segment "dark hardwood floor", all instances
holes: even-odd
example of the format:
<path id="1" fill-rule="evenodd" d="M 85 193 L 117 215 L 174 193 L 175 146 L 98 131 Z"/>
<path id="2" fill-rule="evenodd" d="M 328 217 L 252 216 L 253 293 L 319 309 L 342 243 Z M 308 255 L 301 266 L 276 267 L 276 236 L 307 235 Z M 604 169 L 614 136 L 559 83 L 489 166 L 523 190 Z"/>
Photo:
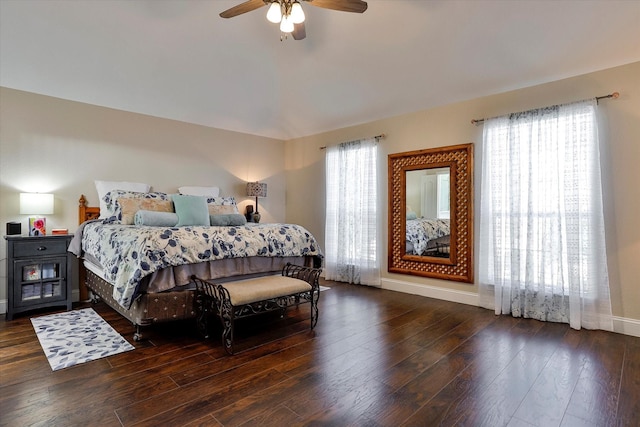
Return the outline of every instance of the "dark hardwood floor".
<path id="1" fill-rule="evenodd" d="M 566 325 L 495 316 L 491 311 L 407 294 L 322 281 L 332 289 L 320 293 L 320 319 L 314 333 L 308 331 L 308 304 L 289 311 L 285 319 L 266 317 L 238 323 L 237 355 L 227 357 L 221 348 L 218 330 L 211 341 L 201 341 L 190 321 L 144 329 L 146 341 L 134 343 L 131 324 L 100 302 L 95 309 L 137 349 L 52 373 L 27 315 L 10 322 L 0 320 L 0 426 L 179 426 L 282 426 L 311 425 L 352 426 L 422 426 L 445 425 L 476 426 L 640 426 L 640 338 L 599 331 L 574 331 Z"/>

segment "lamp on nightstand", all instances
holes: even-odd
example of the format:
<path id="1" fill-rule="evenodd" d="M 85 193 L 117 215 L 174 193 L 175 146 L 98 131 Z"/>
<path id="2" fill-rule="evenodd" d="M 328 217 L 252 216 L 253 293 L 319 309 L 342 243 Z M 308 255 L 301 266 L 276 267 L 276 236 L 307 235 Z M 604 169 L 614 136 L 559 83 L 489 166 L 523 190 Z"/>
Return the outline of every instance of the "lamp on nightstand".
<path id="1" fill-rule="evenodd" d="M 261 216 L 258 210 L 258 197 L 267 197 L 267 184 L 258 182 L 248 182 L 247 185 L 247 196 L 256 197 L 255 210 L 252 217 L 253 222 L 259 223 Z"/>
<path id="2" fill-rule="evenodd" d="M 38 215 L 53 214 L 54 212 L 54 194 L 36 193 L 20 193 L 20 214 Z M 29 217 L 29 235 L 31 236 L 46 235 L 46 217 Z"/>

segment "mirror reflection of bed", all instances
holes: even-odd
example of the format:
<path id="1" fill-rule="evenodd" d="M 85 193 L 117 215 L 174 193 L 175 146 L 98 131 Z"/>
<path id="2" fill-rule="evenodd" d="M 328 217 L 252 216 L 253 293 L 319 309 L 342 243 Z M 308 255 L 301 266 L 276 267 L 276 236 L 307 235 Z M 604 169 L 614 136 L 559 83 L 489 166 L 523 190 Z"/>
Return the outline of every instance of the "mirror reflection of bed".
<path id="1" fill-rule="evenodd" d="M 440 168 L 430 168 L 406 171 L 406 254 L 411 255 L 450 258 L 450 167 L 444 167 Z"/>

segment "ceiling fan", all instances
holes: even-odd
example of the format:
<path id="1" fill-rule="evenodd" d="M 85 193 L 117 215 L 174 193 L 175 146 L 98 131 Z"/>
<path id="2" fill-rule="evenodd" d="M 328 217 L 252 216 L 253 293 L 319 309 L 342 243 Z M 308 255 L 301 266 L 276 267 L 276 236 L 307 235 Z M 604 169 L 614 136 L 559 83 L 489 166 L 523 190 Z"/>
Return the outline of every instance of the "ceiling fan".
<path id="1" fill-rule="evenodd" d="M 306 36 L 306 32 L 304 24 L 305 17 L 299 0 L 248 0 L 219 14 L 223 18 L 230 18 L 259 8 L 263 6 L 268 5 L 267 19 L 271 22 L 280 24 L 280 30 L 284 35 L 291 34 L 295 40 L 303 40 Z M 361 0 L 301 0 L 315 6 L 327 9 L 349 12 L 362 13 L 366 11 L 368 6 L 366 2 Z"/>

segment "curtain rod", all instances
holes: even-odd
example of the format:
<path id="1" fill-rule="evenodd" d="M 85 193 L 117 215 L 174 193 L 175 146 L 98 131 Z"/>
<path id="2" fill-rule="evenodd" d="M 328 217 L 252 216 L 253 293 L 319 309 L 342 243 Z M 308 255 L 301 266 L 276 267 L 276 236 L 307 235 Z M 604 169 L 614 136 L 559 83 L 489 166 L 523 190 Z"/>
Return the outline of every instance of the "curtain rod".
<path id="1" fill-rule="evenodd" d="M 619 92 L 614 92 L 612 93 L 607 95 L 594 97 L 597 103 L 601 99 L 613 98 L 616 99 L 620 96 Z M 482 123 L 486 120 L 483 118 L 481 119 L 473 119 L 471 120 L 471 124 L 477 125 Z"/>
<path id="2" fill-rule="evenodd" d="M 375 138 L 376 140 L 383 139 L 386 137 L 386 134 L 382 133 L 382 134 L 375 136 L 374 136 L 370 138 Z M 327 148 L 327 146 L 322 146 L 318 148 L 321 150 L 323 150 Z"/>

